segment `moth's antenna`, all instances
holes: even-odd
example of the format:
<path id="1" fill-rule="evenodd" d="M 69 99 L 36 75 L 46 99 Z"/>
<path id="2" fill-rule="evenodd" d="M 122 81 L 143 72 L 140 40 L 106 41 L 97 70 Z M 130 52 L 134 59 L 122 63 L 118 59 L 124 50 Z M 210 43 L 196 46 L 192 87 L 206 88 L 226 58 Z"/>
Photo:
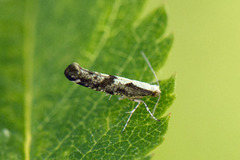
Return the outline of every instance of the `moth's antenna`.
<path id="1" fill-rule="evenodd" d="M 151 65 L 148 59 L 143 51 L 141 51 L 141 53 L 143 57 L 147 63 L 149 68 L 150 68 L 156 79 L 157 83 L 157 84 L 160 88 L 159 84 L 159 81 L 156 74 Z M 159 94 L 159 97 L 154 107 L 152 114 L 154 115 L 156 108 L 157 105 L 160 99 L 161 94 Z"/>

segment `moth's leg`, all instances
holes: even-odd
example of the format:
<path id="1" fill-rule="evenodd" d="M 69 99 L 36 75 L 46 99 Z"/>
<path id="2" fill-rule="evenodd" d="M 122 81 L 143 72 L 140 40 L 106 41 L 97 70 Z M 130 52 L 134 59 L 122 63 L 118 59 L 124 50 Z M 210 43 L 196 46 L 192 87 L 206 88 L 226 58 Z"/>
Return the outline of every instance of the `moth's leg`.
<path id="1" fill-rule="evenodd" d="M 139 106 L 142 102 L 145 106 L 147 110 L 153 119 L 157 121 L 161 121 L 155 117 L 154 116 L 149 109 L 147 105 L 143 100 L 137 99 L 130 99 L 133 101 L 138 102 L 138 103 L 132 111 L 128 112 L 129 113 L 130 113 L 129 117 L 122 131 L 123 134 L 123 132 L 126 128 L 129 122 L 131 117 L 135 111 Z"/>
<path id="2" fill-rule="evenodd" d="M 155 117 L 154 116 L 149 109 L 147 105 L 143 100 L 138 99 L 134 99 L 132 100 L 139 103 L 137 104 L 143 103 L 145 106 L 147 110 L 153 119 L 158 120 L 156 121 L 161 121 Z"/>
<path id="3" fill-rule="evenodd" d="M 156 103 L 155 102 L 154 108 L 152 113 L 154 116 L 155 111 L 161 97 L 161 93 L 160 93 Z"/>
<path id="4" fill-rule="evenodd" d="M 142 102 L 138 102 L 138 103 L 132 111 L 131 111 L 127 113 L 131 113 L 130 114 L 126 123 L 121 133 L 123 133 L 127 126 L 129 122 L 131 117 L 140 104 Z"/>
<path id="5" fill-rule="evenodd" d="M 127 97 L 122 96 L 118 98 L 118 100 L 122 100 L 126 98 Z"/>
<path id="6" fill-rule="evenodd" d="M 112 95 L 110 95 L 108 99 L 109 101 L 111 99 Z"/>
<path id="7" fill-rule="evenodd" d="M 106 96 L 110 95 L 109 96 L 108 100 L 110 100 L 112 96 L 113 95 L 107 94 L 104 95 Z"/>

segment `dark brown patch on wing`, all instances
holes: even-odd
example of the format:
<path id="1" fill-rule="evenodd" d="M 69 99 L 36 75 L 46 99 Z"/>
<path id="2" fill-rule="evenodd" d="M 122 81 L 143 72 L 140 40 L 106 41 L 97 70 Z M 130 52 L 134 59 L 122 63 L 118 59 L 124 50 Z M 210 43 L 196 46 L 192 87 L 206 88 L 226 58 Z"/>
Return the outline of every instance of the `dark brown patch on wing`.
<path id="1" fill-rule="evenodd" d="M 128 83 L 126 84 L 125 85 L 125 86 L 133 89 L 142 89 L 136 86 L 132 83 Z"/>
<path id="2" fill-rule="evenodd" d="M 112 85 L 114 83 L 114 79 L 116 79 L 116 77 L 111 75 L 108 76 L 110 77 L 106 77 L 102 82 L 97 85 L 102 88 L 103 88 L 109 85 Z"/>
<path id="3" fill-rule="evenodd" d="M 137 97 L 150 96 L 154 93 L 153 92 L 139 87 L 137 86 L 132 83 L 129 83 L 125 84 L 123 88 L 120 88 L 116 90 L 121 94 L 121 92 L 124 96 L 131 97 Z"/>

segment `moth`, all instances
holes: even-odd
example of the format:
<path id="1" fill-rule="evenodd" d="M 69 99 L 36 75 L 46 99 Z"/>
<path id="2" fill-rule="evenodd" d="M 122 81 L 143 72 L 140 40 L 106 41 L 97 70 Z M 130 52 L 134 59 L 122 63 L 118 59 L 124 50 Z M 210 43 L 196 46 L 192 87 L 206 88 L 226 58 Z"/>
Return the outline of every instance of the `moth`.
<path id="1" fill-rule="evenodd" d="M 130 114 L 124 127 L 122 131 L 123 132 L 126 128 L 129 122 L 131 117 L 140 104 L 143 103 L 151 116 L 154 120 L 159 121 L 161 121 L 152 114 L 154 114 L 156 107 L 160 99 L 161 92 L 157 77 L 153 69 L 144 52 L 141 52 L 142 55 L 149 67 L 153 73 L 157 81 L 157 85 L 153 85 L 148 83 L 130 79 L 118 76 L 110 75 L 102 73 L 91 71 L 88 70 L 82 67 L 77 63 L 76 62 L 71 64 L 65 69 L 64 73 L 67 78 L 71 81 L 77 84 L 87 87 L 96 91 L 99 91 L 104 92 L 111 95 L 118 95 L 122 97 L 138 103 L 132 111 L 128 112 Z M 154 107 L 153 112 L 150 111 L 147 105 L 141 98 L 146 97 L 146 96 L 157 97 L 159 97 L 158 98 Z"/>

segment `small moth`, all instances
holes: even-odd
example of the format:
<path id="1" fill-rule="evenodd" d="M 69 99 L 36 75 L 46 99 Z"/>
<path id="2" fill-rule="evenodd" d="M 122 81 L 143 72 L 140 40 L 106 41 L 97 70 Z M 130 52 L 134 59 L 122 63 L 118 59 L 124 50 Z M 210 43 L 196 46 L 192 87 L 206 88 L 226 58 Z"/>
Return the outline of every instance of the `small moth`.
<path id="1" fill-rule="evenodd" d="M 160 99 L 161 91 L 160 92 L 159 84 L 157 85 L 153 85 L 143 82 L 122 77 L 105 74 L 92 71 L 90 71 L 81 67 L 80 67 L 78 63 L 72 63 L 66 68 L 64 73 L 67 78 L 71 81 L 75 83 L 89 88 L 98 91 L 104 92 L 111 95 L 118 95 L 122 97 L 123 98 L 127 98 L 138 103 L 134 109 L 127 113 L 130 113 L 129 117 L 122 131 L 123 132 L 126 128 L 129 122 L 132 115 L 141 103 L 143 103 L 148 111 L 152 118 L 158 121 L 160 120 L 156 118 L 155 118 L 153 114 L 154 114 L 157 104 Z M 145 97 L 148 96 L 155 97 L 159 97 L 155 105 L 152 113 L 149 109 L 147 105 L 141 98 Z M 143 52 L 141 52 L 142 56 L 143 56 L 158 82 L 157 76 L 156 75 L 147 58 Z"/>

